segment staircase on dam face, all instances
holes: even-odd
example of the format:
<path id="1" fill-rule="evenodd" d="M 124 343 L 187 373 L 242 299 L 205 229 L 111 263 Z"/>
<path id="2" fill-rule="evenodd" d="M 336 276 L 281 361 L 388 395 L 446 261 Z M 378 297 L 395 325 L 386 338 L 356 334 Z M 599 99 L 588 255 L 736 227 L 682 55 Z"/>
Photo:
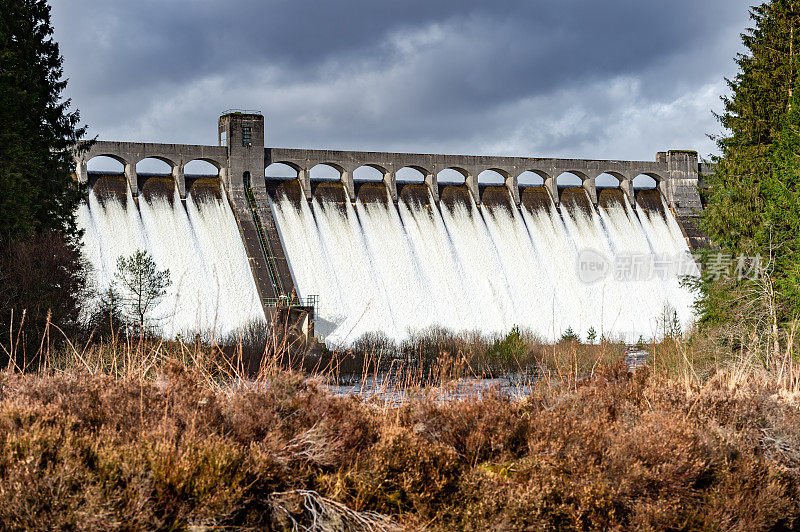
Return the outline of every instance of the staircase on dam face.
<path id="1" fill-rule="evenodd" d="M 309 296 L 302 299 L 297 297 L 293 280 L 267 196 L 262 197 L 245 181 L 244 194 L 245 203 L 238 200 L 237 217 L 257 287 L 267 318 L 297 330 L 297 336 L 302 337 L 307 341 L 313 337 L 314 331 L 313 322 L 317 307 L 317 296 Z"/>
<path id="2" fill-rule="evenodd" d="M 275 247 L 282 248 L 272 219 L 267 227 L 273 230 L 269 232 L 274 234 L 273 241 L 270 241 L 265 230 L 265 225 L 262 220 L 252 187 L 246 186 L 245 191 L 248 207 L 252 217 L 261 253 L 265 260 L 273 293 L 275 298 L 280 298 L 283 296 L 288 296 L 292 292 L 285 289 L 282 277 L 277 266 L 276 254 L 274 251 Z"/>

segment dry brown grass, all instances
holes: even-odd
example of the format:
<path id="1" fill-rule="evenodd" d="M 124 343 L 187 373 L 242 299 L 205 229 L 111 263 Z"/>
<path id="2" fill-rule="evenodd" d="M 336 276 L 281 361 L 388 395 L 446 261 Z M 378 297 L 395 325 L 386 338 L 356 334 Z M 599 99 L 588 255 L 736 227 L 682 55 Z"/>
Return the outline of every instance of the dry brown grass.
<path id="1" fill-rule="evenodd" d="M 208 345 L 149 342 L 76 346 L 31 375 L 7 370 L 0 375 L 0 523 L 6 528 L 132 529 L 210 527 L 334 530 L 386 530 L 398 527 L 436 530 L 637 528 L 708 529 L 775 529 L 800 527 L 800 416 L 796 384 L 800 369 L 789 361 L 778 370 L 715 362 L 702 377 L 686 363 L 700 344 L 678 342 L 654 346 L 681 363 L 656 362 L 656 369 L 631 372 L 618 360 L 623 352 L 573 344 L 542 346 L 543 356 L 552 355 L 548 373 L 520 399 L 497 390 L 446 402 L 433 390 L 419 391 L 419 381 L 408 388 L 401 406 L 330 394 L 306 376 L 283 370 L 278 357 L 266 358 L 256 379 L 243 381 L 240 361 Z"/>

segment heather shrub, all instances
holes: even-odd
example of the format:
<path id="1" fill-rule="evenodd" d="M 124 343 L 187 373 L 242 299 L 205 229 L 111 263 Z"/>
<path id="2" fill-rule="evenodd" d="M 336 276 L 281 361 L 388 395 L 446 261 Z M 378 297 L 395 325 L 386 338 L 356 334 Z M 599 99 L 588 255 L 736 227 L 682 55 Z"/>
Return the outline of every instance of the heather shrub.
<path id="1" fill-rule="evenodd" d="M 457 481 L 465 466 L 464 462 L 452 447 L 423 438 L 417 431 L 390 425 L 382 432 L 378 441 L 357 469 L 353 497 L 365 507 L 389 514 L 410 513 L 423 519 L 429 519 L 437 515 L 440 509 L 454 503 L 457 495 Z"/>
<path id="2" fill-rule="evenodd" d="M 773 379 L 721 371 L 702 383 L 678 382 L 644 369 L 632 372 L 623 364 L 597 366 L 593 373 L 568 379 L 541 381 L 520 398 L 498 388 L 456 400 L 446 400 L 432 389 L 409 395 L 397 406 L 351 396 L 335 396 L 300 374 L 275 369 L 252 381 L 224 381 L 209 375 L 204 366 L 164 360 L 145 373 L 107 374 L 74 369 L 30 374 L 0 372 L 0 521 L 8 528 L 147 528 L 232 527 L 273 528 L 327 526 L 363 530 L 390 530 L 398 524 L 411 528 L 483 530 L 624 528 L 693 529 L 741 528 L 779 529 L 799 526 L 800 436 L 795 398 L 783 398 Z"/>

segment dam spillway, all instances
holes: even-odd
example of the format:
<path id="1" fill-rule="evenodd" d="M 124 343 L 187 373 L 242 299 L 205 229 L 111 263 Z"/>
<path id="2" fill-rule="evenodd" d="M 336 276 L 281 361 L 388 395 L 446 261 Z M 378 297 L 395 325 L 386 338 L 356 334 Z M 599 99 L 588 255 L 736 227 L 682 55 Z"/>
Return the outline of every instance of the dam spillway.
<path id="1" fill-rule="evenodd" d="M 117 258 L 142 248 L 150 252 L 160 269 L 170 268 L 174 283 L 158 311 L 160 332 L 166 336 L 198 331 L 221 337 L 261 319 L 276 325 L 282 316 L 301 316 L 305 338 L 314 333 L 309 317 L 315 317 L 316 331 L 331 346 L 346 346 L 366 333 L 377 332 L 398 340 L 432 325 L 487 334 L 506 332 L 515 324 L 546 338 L 558 338 L 568 327 L 585 337 L 588 330 L 629 341 L 657 336 L 666 319 L 690 324 L 692 296 L 681 284 L 679 275 L 697 273 L 688 251 L 705 240 L 693 224 L 702 206 L 698 192 L 704 167 L 693 151 L 658 152 L 655 161 L 627 161 L 335 151 L 264 147 L 264 120 L 260 113 L 231 111 L 220 116 L 218 146 L 99 141 L 75 156 L 77 180 L 91 184 L 78 218 L 84 233 L 84 251 L 101 291 L 112 281 Z M 655 275 L 618 276 L 608 270 L 626 262 L 670 263 L 674 266 Z M 113 158 L 123 169 L 107 183 L 89 178 L 88 160 L 102 156 Z M 156 158 L 171 169 L 157 178 L 138 174 L 137 163 Z M 185 175 L 186 164 L 198 160 L 216 167 L 217 175 L 202 179 Z M 267 179 L 270 166 L 281 164 L 297 174 L 287 181 Z M 339 174 L 334 181 L 312 179 L 312 170 L 322 164 Z M 353 178 L 362 166 L 378 172 L 378 181 L 363 182 Z M 634 179 L 642 175 L 655 182 L 653 190 L 634 190 Z M 583 270 L 588 252 L 590 268 L 604 267 L 602 277 L 587 279 Z M 421 174 L 419 182 L 406 183 L 397 177 L 405 168 Z M 606 190 L 596 180 L 605 173 L 618 181 L 618 187 Z M 541 186 L 522 185 L 519 181 L 525 173 L 538 175 Z M 501 183 L 483 184 L 478 176 L 489 170 Z M 461 182 L 439 183 L 443 171 L 454 172 Z M 579 185 L 564 187 L 559 177 L 571 173 Z"/>
<path id="2" fill-rule="evenodd" d="M 178 200 L 178 190 L 173 190 L 171 184 L 158 193 L 139 196 L 138 202 L 124 192 L 124 178 L 105 177 L 101 180 L 123 186 L 123 192 L 115 194 L 102 189 L 103 183 L 94 182 L 85 201 L 79 208 L 77 217 L 78 225 L 83 231 L 83 254 L 92 267 L 95 287 L 100 292 L 107 290 L 115 276 L 117 259 L 121 256 L 128 257 L 139 249 L 148 251 L 160 269 L 169 269 L 172 282 L 163 301 L 153 310 L 152 315 L 160 333 L 169 339 L 181 333 L 186 337 L 199 333 L 218 338 L 230 334 L 252 322 L 263 322 L 265 318 L 232 210 L 225 198 L 213 193 L 189 194 L 185 202 Z M 213 180 L 217 188 L 220 180 Z"/>
<path id="3" fill-rule="evenodd" d="M 379 332 L 395 340 L 402 340 L 415 331 L 434 326 L 489 334 L 507 332 L 513 325 L 526 328 L 546 339 L 558 338 L 569 327 L 585 338 L 589 328 L 631 341 L 657 335 L 666 310 L 676 313 L 683 326 L 691 322 L 691 294 L 680 286 L 679 272 L 628 281 L 610 278 L 590 285 L 579 279 L 576 263 L 580 250 L 592 249 L 613 260 L 623 254 L 653 260 L 659 257 L 678 259 L 690 251 L 674 217 L 667 208 L 647 210 L 638 205 L 634 208 L 622 197 L 596 210 L 570 206 L 557 209 L 478 205 L 465 192 L 457 202 L 435 204 L 430 197 L 397 202 L 337 202 L 326 198 L 297 202 L 278 192 L 272 196 L 272 207 L 299 292 L 320 294 L 316 328 L 332 345 L 347 345 L 366 333 Z"/>

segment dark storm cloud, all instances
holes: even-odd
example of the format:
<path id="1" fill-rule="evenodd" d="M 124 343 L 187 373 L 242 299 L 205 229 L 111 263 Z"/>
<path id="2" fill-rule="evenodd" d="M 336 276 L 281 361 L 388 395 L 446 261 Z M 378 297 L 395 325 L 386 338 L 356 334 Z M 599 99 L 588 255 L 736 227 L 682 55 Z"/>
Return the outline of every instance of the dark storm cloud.
<path id="1" fill-rule="evenodd" d="M 739 49 L 738 35 L 748 23 L 747 2 L 739 0 L 607 1 L 568 0 L 432 1 L 410 0 L 402 2 L 359 1 L 315 2 L 293 0 L 214 2 L 201 0 L 109 1 L 69 0 L 54 4 L 54 22 L 70 80 L 69 94 L 92 129 L 100 137 L 181 142 L 214 142 L 216 114 L 226 107 L 254 107 L 266 112 L 269 144 L 318 147 L 652 158 L 656 150 L 674 146 L 695 147 L 706 153 L 713 148 L 704 136 L 716 127 L 710 112 L 724 88 L 722 76 L 734 74 L 732 58 Z"/>

